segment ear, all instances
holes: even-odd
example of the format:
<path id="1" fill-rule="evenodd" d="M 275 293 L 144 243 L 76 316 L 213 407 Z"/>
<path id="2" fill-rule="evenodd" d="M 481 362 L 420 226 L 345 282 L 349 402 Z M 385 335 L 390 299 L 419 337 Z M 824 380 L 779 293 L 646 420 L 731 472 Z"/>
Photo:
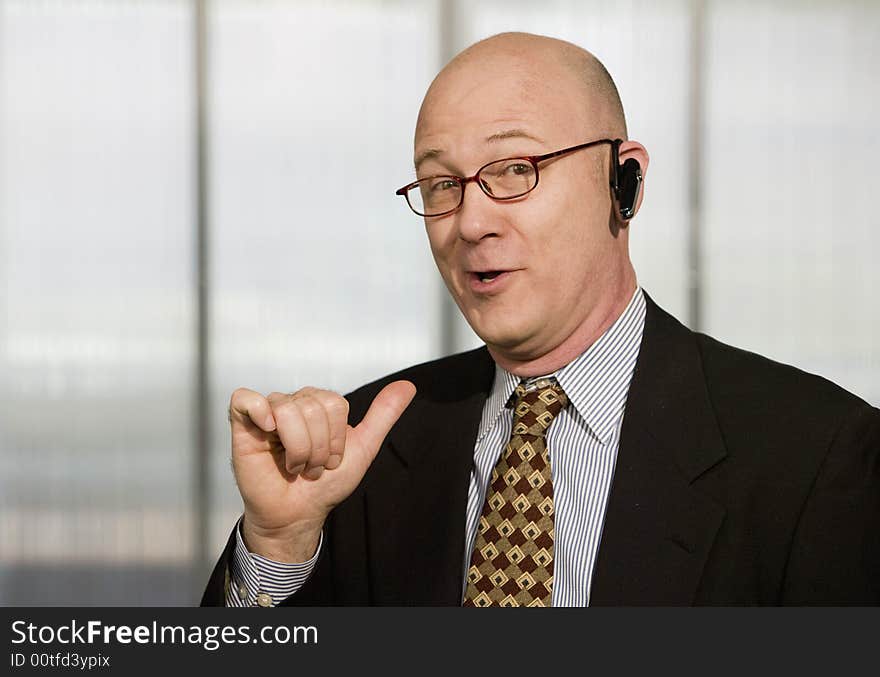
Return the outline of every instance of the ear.
<path id="1" fill-rule="evenodd" d="M 644 196 L 644 184 L 649 162 L 649 156 L 645 147 L 637 141 L 627 140 L 620 145 L 618 155 L 618 161 L 621 166 L 629 159 L 633 159 L 637 161 L 641 171 L 642 183 L 635 208 L 634 216 L 637 214 Z"/>

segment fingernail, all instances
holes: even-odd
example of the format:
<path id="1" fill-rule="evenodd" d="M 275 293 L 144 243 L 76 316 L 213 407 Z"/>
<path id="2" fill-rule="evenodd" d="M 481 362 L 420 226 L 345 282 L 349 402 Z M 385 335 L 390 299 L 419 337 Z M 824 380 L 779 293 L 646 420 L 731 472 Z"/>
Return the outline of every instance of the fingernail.
<path id="1" fill-rule="evenodd" d="M 316 480 L 320 478 L 323 473 L 324 469 L 321 465 L 308 470 L 301 475 L 310 480 Z"/>
<path id="2" fill-rule="evenodd" d="M 294 475 L 298 475 L 303 472 L 305 468 L 305 464 L 301 464 L 289 469 L 290 474 Z"/>

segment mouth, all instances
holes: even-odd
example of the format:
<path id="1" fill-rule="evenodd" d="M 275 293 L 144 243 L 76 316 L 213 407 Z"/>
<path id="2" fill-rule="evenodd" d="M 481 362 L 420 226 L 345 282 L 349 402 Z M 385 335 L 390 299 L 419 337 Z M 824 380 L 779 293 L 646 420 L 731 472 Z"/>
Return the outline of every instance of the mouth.
<path id="1" fill-rule="evenodd" d="M 469 285 L 472 291 L 479 293 L 484 293 L 497 292 L 504 288 L 515 270 L 485 270 L 483 271 L 469 271 L 467 274 Z"/>
<path id="2" fill-rule="evenodd" d="M 484 283 L 488 283 L 504 273 L 506 271 L 476 271 L 471 274 Z"/>

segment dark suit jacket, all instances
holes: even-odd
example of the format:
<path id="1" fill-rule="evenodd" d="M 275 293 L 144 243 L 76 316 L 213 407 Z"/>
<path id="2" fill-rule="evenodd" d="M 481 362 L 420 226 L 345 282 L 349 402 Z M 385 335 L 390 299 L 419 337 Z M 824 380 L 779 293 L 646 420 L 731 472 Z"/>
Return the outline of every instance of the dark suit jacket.
<path id="1" fill-rule="evenodd" d="M 591 588 L 591 605 L 790 604 L 880 604 L 880 411 L 824 379 L 729 346 L 689 330 L 648 298 L 643 338 L 626 405 L 615 472 Z M 392 430 L 358 489 L 331 514 L 325 526 L 324 546 L 312 577 L 286 604 L 319 605 L 460 605 L 463 578 L 465 507 L 477 429 L 495 366 L 485 347 L 404 370 L 350 393 L 350 420 L 359 422 L 377 392 L 392 379 L 409 379 L 417 386 L 418 395 Z M 225 576 L 235 538 L 231 538 L 206 588 L 203 604 L 223 605 Z"/>

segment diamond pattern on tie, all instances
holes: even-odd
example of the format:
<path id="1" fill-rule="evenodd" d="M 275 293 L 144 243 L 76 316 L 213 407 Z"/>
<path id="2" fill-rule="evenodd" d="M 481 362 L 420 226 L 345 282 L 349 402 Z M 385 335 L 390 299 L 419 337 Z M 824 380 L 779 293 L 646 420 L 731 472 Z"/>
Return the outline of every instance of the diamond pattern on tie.
<path id="1" fill-rule="evenodd" d="M 478 527 L 468 575 L 464 606 L 550 606 L 553 580 L 553 555 L 554 535 L 551 469 L 545 434 L 555 417 L 569 402 L 556 380 L 546 380 L 534 389 L 528 389 L 521 383 L 514 392 L 514 418 L 511 438 L 493 470 Z"/>

